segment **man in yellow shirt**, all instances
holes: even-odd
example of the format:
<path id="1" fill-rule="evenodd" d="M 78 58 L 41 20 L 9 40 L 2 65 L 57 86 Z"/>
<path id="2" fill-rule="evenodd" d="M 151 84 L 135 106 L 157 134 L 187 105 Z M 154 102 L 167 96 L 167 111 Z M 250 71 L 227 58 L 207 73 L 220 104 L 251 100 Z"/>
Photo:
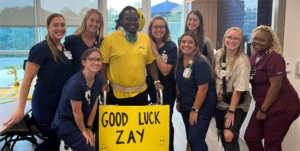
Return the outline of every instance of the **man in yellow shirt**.
<path id="1" fill-rule="evenodd" d="M 126 105 L 148 105 L 148 96 L 146 80 L 146 70 L 145 72 L 146 65 L 154 81 L 156 89 L 160 88 L 164 89 L 158 78 L 157 66 L 154 60 L 155 59 L 152 50 L 149 37 L 137 31 L 139 27 L 139 16 L 137 11 L 134 7 L 128 6 L 123 9 L 119 15 L 119 19 L 116 22 L 116 31 L 112 33 L 105 37 L 101 45 L 100 50 L 102 55 L 103 61 L 103 66 L 100 73 L 103 76 L 104 82 L 102 89 L 102 91 L 106 90 L 108 93 L 107 97 L 111 104 Z M 109 87 L 107 81 L 107 77 L 110 82 Z"/>

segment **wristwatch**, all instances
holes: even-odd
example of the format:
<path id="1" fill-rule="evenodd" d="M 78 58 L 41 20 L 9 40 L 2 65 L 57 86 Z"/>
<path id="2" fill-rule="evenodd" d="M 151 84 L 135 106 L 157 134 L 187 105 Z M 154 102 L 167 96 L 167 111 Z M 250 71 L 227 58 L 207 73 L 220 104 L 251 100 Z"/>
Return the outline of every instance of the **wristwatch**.
<path id="1" fill-rule="evenodd" d="M 228 113 L 233 114 L 234 114 L 234 111 L 230 110 L 228 110 Z"/>
<path id="2" fill-rule="evenodd" d="M 199 110 L 193 107 L 192 106 L 192 111 L 196 112 L 197 114 Z"/>
<path id="3" fill-rule="evenodd" d="M 267 113 L 266 109 L 265 109 L 262 107 L 261 106 L 260 111 L 262 114 L 266 114 Z"/>
<path id="4" fill-rule="evenodd" d="M 91 130 L 92 129 L 92 125 L 90 126 L 86 125 L 86 129 L 87 128 Z"/>

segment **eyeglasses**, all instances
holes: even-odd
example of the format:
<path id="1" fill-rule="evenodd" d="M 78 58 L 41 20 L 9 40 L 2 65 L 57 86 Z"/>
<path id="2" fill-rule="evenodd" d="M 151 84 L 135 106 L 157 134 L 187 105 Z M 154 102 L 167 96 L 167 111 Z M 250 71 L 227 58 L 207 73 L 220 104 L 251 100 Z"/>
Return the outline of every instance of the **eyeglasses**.
<path id="1" fill-rule="evenodd" d="M 240 38 L 234 37 L 234 38 L 230 36 L 226 36 L 227 39 L 231 41 L 232 39 L 235 43 L 236 42 L 240 41 Z"/>
<path id="2" fill-rule="evenodd" d="M 132 18 L 128 17 L 126 18 L 122 18 L 129 22 L 137 22 L 141 19 L 137 18 Z"/>
<path id="3" fill-rule="evenodd" d="M 152 26 L 152 28 L 157 29 L 161 28 L 159 29 L 165 29 L 165 26 Z"/>
<path id="4" fill-rule="evenodd" d="M 89 60 L 90 62 L 95 63 L 96 60 L 98 63 L 99 63 L 103 61 L 105 59 L 99 58 L 95 59 L 97 58 L 88 58 L 85 60 Z"/>
<path id="5" fill-rule="evenodd" d="M 254 37 L 252 38 L 252 42 L 256 42 L 263 43 L 267 41 L 269 39 L 262 39 L 261 37 L 261 39 Z"/>

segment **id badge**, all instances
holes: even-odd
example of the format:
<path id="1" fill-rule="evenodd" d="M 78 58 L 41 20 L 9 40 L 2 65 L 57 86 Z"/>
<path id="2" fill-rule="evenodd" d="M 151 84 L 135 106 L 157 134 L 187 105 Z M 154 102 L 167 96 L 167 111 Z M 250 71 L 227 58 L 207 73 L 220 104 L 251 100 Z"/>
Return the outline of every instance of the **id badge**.
<path id="1" fill-rule="evenodd" d="M 226 70 L 221 70 L 221 74 L 223 78 L 226 74 Z"/>
<path id="2" fill-rule="evenodd" d="M 72 55 L 70 51 L 64 51 L 65 56 L 70 60 L 72 59 Z"/>
<path id="3" fill-rule="evenodd" d="M 168 55 L 166 54 L 162 54 L 162 56 L 161 56 L 165 63 L 166 62 L 168 61 Z"/>
<path id="4" fill-rule="evenodd" d="M 183 77 L 188 79 L 189 77 L 190 79 L 190 75 L 192 71 L 191 68 L 185 68 L 185 69 L 183 73 Z"/>
<path id="5" fill-rule="evenodd" d="M 91 93 L 90 95 L 90 90 L 87 90 L 85 93 L 85 97 L 89 104 L 90 106 L 90 97 Z"/>

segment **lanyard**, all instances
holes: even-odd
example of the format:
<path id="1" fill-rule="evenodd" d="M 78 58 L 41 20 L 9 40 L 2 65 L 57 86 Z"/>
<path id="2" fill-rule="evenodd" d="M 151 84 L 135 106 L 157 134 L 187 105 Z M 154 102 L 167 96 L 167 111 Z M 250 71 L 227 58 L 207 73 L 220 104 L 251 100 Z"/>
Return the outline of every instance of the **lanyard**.
<path id="1" fill-rule="evenodd" d="M 223 89 L 223 94 L 226 93 L 227 89 L 226 91 L 226 69 L 227 65 L 226 60 L 226 50 L 223 51 L 225 51 L 223 57 L 222 62 L 221 66 L 222 64 L 222 71 L 221 72 L 223 77 L 222 81 Z"/>

